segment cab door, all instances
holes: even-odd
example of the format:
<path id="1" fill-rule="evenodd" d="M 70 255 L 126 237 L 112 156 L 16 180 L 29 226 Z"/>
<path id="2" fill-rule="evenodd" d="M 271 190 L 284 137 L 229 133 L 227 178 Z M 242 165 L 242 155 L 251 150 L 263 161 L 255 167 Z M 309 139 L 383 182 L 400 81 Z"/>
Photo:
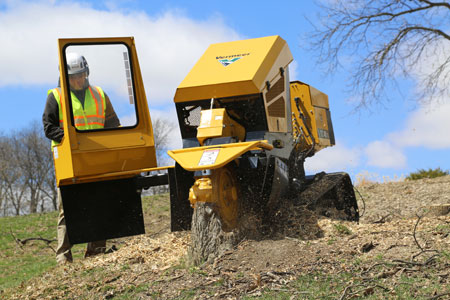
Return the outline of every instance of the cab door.
<path id="1" fill-rule="evenodd" d="M 72 244 L 101 240 L 144 233 L 144 228 L 140 194 L 136 178 L 142 171 L 149 171 L 157 166 L 152 127 L 133 36 L 121 38 L 58 39 L 59 55 L 61 106 L 63 121 L 64 137 L 61 143 L 52 148 L 57 182 L 61 193 L 69 239 Z M 74 85 L 69 73 L 67 60 L 74 52 L 85 57 L 90 71 L 85 75 L 86 83 L 83 90 Z M 111 116 L 115 118 L 115 122 L 107 122 Z M 106 117 L 102 125 L 101 117 Z M 95 124 L 89 128 L 88 124 Z"/>

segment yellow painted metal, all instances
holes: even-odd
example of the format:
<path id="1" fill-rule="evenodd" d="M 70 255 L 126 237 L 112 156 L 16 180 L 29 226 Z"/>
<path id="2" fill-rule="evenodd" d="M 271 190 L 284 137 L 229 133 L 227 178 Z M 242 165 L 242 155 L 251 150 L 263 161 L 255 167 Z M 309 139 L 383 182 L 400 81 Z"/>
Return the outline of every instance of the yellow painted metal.
<path id="1" fill-rule="evenodd" d="M 164 166 L 160 167 L 148 168 L 137 170 L 118 172 L 113 172 L 104 174 L 89 176 L 82 177 L 78 178 L 73 178 L 75 179 L 71 182 L 74 183 L 82 183 L 95 182 L 105 180 L 113 180 L 118 179 L 129 178 L 137 175 L 142 173 L 158 171 L 166 170 L 172 168 L 174 168 L 174 166 Z"/>
<path id="2" fill-rule="evenodd" d="M 111 176 L 110 174 L 138 174 L 143 169 L 157 167 L 152 127 L 143 83 L 133 37 L 120 37 L 116 38 L 94 38 L 58 39 L 59 53 L 59 61 L 61 81 L 61 100 L 63 104 L 64 128 L 65 135 L 60 145 L 54 147 L 54 156 L 56 176 L 58 186 L 89 180 Z M 67 109 L 70 97 L 66 83 L 66 64 L 64 60 L 64 51 L 66 47 L 73 45 L 90 45 L 111 44 L 115 43 L 125 45 L 130 50 L 128 54 L 132 65 L 132 77 L 134 84 L 134 92 L 138 114 L 137 118 L 138 124 L 133 128 L 119 128 L 111 130 L 90 131 L 84 132 L 76 131 L 70 122 L 71 118 L 70 113 Z M 116 175 L 120 177 L 129 175 Z"/>
<path id="3" fill-rule="evenodd" d="M 226 137 L 237 137 L 239 141 L 243 141 L 245 138 L 245 128 L 241 125 L 235 121 L 231 119 L 223 108 L 216 109 L 212 109 L 206 110 L 201 111 L 201 117 L 200 124 L 197 129 L 197 138 L 200 144 L 203 145 L 205 140 L 209 138 Z"/>
<path id="4" fill-rule="evenodd" d="M 280 72 L 280 68 L 286 68 L 293 59 L 292 55 L 285 41 L 279 35 L 259 38 L 215 44 L 210 45 L 207 50 L 178 87 L 174 99 L 175 103 L 195 100 L 217 98 L 260 93 L 264 90 L 267 81 L 271 81 Z"/>
<path id="5" fill-rule="evenodd" d="M 233 166 L 229 164 L 227 166 L 212 170 L 210 177 L 205 177 L 197 178 L 194 184 L 190 189 L 189 194 L 189 199 L 192 207 L 195 209 L 196 203 L 203 202 L 214 203 L 214 206 L 218 213 L 222 222 L 222 230 L 229 231 L 234 229 L 237 225 L 239 214 L 239 203 L 238 198 L 239 192 L 239 188 L 236 175 Z"/>
<path id="6" fill-rule="evenodd" d="M 273 146 L 265 141 L 257 141 L 234 143 L 218 145 L 189 148 L 168 151 L 169 156 L 171 157 L 185 169 L 189 171 L 193 171 L 209 169 L 216 169 L 222 167 L 247 152 L 253 150 L 259 150 L 264 149 L 269 150 L 273 149 Z"/>
<path id="7" fill-rule="evenodd" d="M 232 165 L 227 165 L 227 166 L 217 169 L 212 170 L 211 178 L 212 184 L 212 195 L 213 201 L 216 205 L 222 222 L 222 229 L 225 231 L 229 231 L 236 228 L 239 215 L 239 202 L 238 195 L 239 195 L 237 178 Z"/>
<path id="8" fill-rule="evenodd" d="M 189 200 L 192 207 L 195 208 L 195 204 L 198 202 L 211 202 L 213 201 L 212 196 L 212 186 L 211 179 L 208 177 L 197 178 L 194 184 L 190 189 L 189 194 Z"/>
<path id="9" fill-rule="evenodd" d="M 291 103 L 293 128 L 293 136 L 295 141 L 299 136 L 299 142 L 298 147 L 305 149 L 312 146 L 314 138 L 316 151 L 333 145 L 332 141 L 329 137 L 333 135 L 333 129 L 329 123 L 330 120 L 326 117 L 329 110 L 328 96 L 320 91 L 309 85 L 298 81 L 293 81 L 290 85 Z M 304 117 L 305 121 L 300 117 L 300 113 L 297 107 L 297 103 Z M 306 127 L 310 128 L 311 136 L 309 133 Z M 321 130 L 322 134 L 318 134 Z"/>

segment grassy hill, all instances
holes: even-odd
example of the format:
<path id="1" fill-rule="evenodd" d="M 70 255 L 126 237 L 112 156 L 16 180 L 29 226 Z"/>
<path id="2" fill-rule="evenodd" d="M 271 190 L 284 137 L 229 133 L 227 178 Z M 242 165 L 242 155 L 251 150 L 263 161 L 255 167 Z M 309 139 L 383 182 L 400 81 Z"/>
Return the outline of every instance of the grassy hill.
<path id="1" fill-rule="evenodd" d="M 0 299 L 2 299 L 1 294 L 5 289 L 15 288 L 32 278 L 38 277 L 46 272 L 50 272 L 57 267 L 55 256 L 55 252 L 57 245 L 56 226 L 57 222 L 58 212 L 49 212 L 49 213 L 25 215 L 26 216 L 6 217 L 0 218 Z M 169 224 L 169 204 L 168 195 L 159 195 L 151 197 L 143 197 L 143 203 L 144 217 L 148 234 L 159 232 L 167 231 Z M 85 249 L 85 244 L 73 246 L 72 252 L 75 262 L 79 261 L 83 258 Z M 114 244 L 121 243 L 120 241 L 108 241 L 107 248 Z M 36 240 L 27 240 L 31 238 L 36 238 Z"/>
<path id="2" fill-rule="evenodd" d="M 450 299 L 450 214 L 430 215 L 422 214 L 419 219 L 410 208 L 447 203 L 450 181 L 449 177 L 402 183 L 371 184 L 357 188 L 364 197 L 366 211 L 359 224 L 320 217 L 304 210 L 298 210 L 299 223 L 289 219 L 285 228 L 256 240 L 244 240 L 233 250 L 218 258 L 213 264 L 196 267 L 188 266 L 186 255 L 189 244 L 189 232 L 169 233 L 169 200 L 167 195 L 145 198 L 143 204 L 147 234 L 108 242 L 109 246 L 114 243 L 119 249 L 115 252 L 86 259 L 81 258 L 85 246 L 77 245 L 75 263 L 64 266 L 55 266 L 53 251 L 41 240 L 19 247 L 11 234 L 20 239 L 39 236 L 48 239 L 55 238 L 56 213 L 0 219 L 2 244 L 0 260 L 1 299 L 370 299 Z"/>
<path id="3" fill-rule="evenodd" d="M 6 217 L 0 218 L 0 290 L 17 286 L 29 279 L 38 276 L 56 266 L 54 250 L 56 249 L 56 234 L 57 212 L 50 212 L 52 213 L 36 214 L 13 217 Z M 73 250 L 74 257 L 78 258 L 82 257 L 84 251 L 82 245 L 76 245 Z M 25 240 L 30 238 L 35 238 L 43 240 Z M 45 240 L 51 241 L 49 244 Z"/>

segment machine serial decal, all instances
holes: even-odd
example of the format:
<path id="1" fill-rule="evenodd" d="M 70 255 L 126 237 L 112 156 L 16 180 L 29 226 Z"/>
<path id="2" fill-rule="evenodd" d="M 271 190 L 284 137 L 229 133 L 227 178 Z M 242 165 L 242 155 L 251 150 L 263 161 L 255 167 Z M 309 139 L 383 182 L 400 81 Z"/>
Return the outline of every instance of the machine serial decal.
<path id="1" fill-rule="evenodd" d="M 220 149 L 214 149 L 212 150 L 204 150 L 204 151 L 198 165 L 200 166 L 205 165 L 210 165 L 214 164 L 216 160 L 219 153 Z"/>

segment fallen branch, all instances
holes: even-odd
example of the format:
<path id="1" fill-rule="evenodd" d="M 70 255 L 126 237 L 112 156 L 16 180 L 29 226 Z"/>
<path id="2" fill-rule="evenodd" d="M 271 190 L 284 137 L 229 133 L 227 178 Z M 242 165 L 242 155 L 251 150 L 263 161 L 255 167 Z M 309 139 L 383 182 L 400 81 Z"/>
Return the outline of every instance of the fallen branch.
<path id="1" fill-rule="evenodd" d="M 354 285 L 348 285 L 344 290 L 340 298 L 339 299 L 339 300 L 343 300 L 345 299 L 347 295 L 350 295 L 354 293 L 348 294 L 348 290 L 351 290 L 352 288 L 359 287 L 363 287 L 368 288 L 365 285 L 361 284 L 356 284 Z"/>
<path id="2" fill-rule="evenodd" d="M 397 259 L 396 259 L 392 261 L 401 264 L 405 264 L 419 266 L 425 266 L 429 264 L 434 261 L 437 256 L 439 256 L 437 253 L 426 260 L 425 262 L 421 263 L 412 261 L 408 261 Z"/>
<path id="3" fill-rule="evenodd" d="M 179 275 L 168 278 L 162 279 L 160 279 L 153 282 L 169 282 L 180 278 L 184 276 L 184 274 L 181 274 Z"/>
<path id="4" fill-rule="evenodd" d="M 23 245 L 25 245 L 27 242 L 32 241 L 43 241 L 47 243 L 48 244 L 52 243 L 53 242 L 58 241 L 55 239 L 46 239 L 41 237 L 37 238 L 33 237 L 31 238 L 24 239 L 22 240 L 23 239 L 18 239 L 18 243 L 19 242 Z"/>
<path id="5" fill-rule="evenodd" d="M 438 295 L 432 296 L 426 299 L 433 300 L 437 299 L 441 297 L 450 295 L 450 292 L 445 292 L 447 293 L 436 294 Z"/>
<path id="6" fill-rule="evenodd" d="M 416 237 L 416 231 L 419 223 L 423 216 L 420 216 L 420 215 L 416 213 L 416 215 L 418 218 L 416 223 L 415 224 L 413 232 L 413 236 L 415 243 L 420 250 L 420 252 L 412 256 L 412 259 L 414 259 L 424 253 L 431 252 L 439 253 L 440 252 L 434 249 L 424 249 L 419 243 Z M 435 257 L 435 255 L 431 257 L 431 258 Z"/>
<path id="7" fill-rule="evenodd" d="M 390 267 L 393 265 L 388 263 L 383 262 L 381 263 L 376 263 L 372 265 L 364 271 L 360 273 L 360 277 L 361 276 L 368 273 L 369 272 L 375 267 L 378 266 L 385 266 Z"/>
<path id="8" fill-rule="evenodd" d="M 366 211 L 366 205 L 365 201 L 363 197 L 359 191 L 354 185 L 353 187 L 355 191 L 356 189 L 356 191 L 359 195 L 363 203 L 363 209 L 359 216 L 360 218 L 363 217 Z"/>
<path id="9" fill-rule="evenodd" d="M 52 251 L 56 253 L 55 249 L 50 245 L 52 242 L 56 242 L 58 240 L 54 239 L 47 239 L 40 237 L 33 237 L 24 239 L 20 239 L 16 237 L 12 231 L 11 227 L 10 229 L 10 233 L 14 240 L 19 246 L 23 251 L 23 247 L 22 246 L 26 245 L 27 242 L 32 241 L 41 241 L 45 242 L 50 249 L 52 249 Z"/>
<path id="10" fill-rule="evenodd" d="M 379 220 L 373 222 L 373 224 L 381 224 L 385 223 L 387 218 L 392 215 L 390 213 L 386 215 L 381 217 Z"/>
<path id="11" fill-rule="evenodd" d="M 423 216 L 419 216 L 416 212 L 416 215 L 418 218 L 416 223 L 414 227 L 413 233 L 413 237 L 415 242 L 419 249 L 423 252 L 424 250 L 419 243 L 416 237 L 416 233 L 417 227 L 420 221 Z"/>

